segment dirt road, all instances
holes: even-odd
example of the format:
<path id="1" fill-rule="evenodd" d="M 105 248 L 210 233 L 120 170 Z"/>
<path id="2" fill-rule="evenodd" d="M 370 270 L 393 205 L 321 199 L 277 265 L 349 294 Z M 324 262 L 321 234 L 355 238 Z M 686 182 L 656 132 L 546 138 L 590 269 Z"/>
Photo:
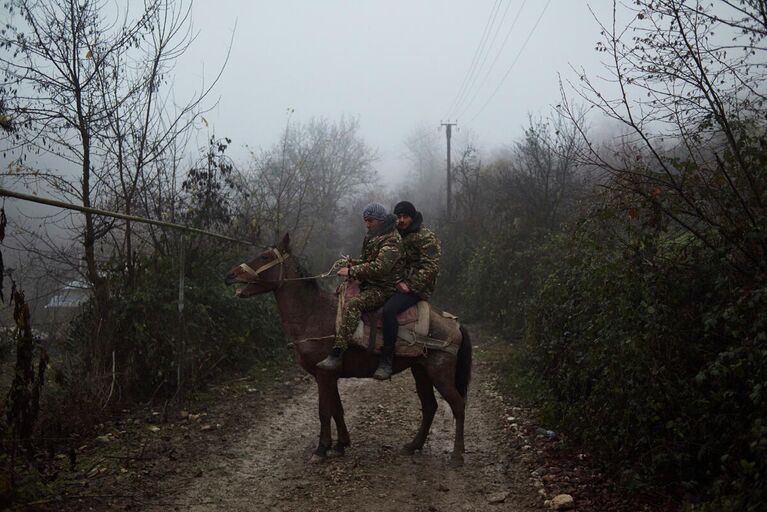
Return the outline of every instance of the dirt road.
<path id="1" fill-rule="evenodd" d="M 284 396 L 269 407 L 263 407 L 264 400 L 275 400 L 265 393 L 241 403 L 242 420 L 252 422 L 240 431 L 239 436 L 206 458 L 196 478 L 175 478 L 166 476 L 155 499 L 143 502 L 140 508 L 148 510 L 167 510 L 169 506 L 178 510 L 202 511 L 219 510 L 243 511 L 264 510 L 287 511 L 453 511 L 492 510 L 517 511 L 540 510 L 544 501 L 530 481 L 530 468 L 514 458 L 518 451 L 507 449 L 509 433 L 503 426 L 507 420 L 498 400 L 488 388 L 482 365 L 476 365 L 467 414 L 465 465 L 455 469 L 448 464 L 454 431 L 452 416 L 446 402 L 440 400 L 431 435 L 423 451 L 413 457 L 400 453 L 399 447 L 411 438 L 418 426 L 420 411 L 412 377 L 408 372 L 396 376 L 389 382 L 382 383 L 371 380 L 343 380 L 340 387 L 353 444 L 344 457 L 317 464 L 308 463 L 318 437 L 317 394 L 313 381 L 301 377 Z"/>
<path id="2" fill-rule="evenodd" d="M 319 438 L 316 383 L 293 363 L 286 367 L 264 367 L 251 375 L 215 385 L 204 395 L 186 404 L 187 410 L 124 411 L 99 427 L 93 438 L 79 440 L 74 466 L 63 453 L 51 460 L 51 499 L 39 500 L 19 510 L 72 511 L 94 510 L 263 511 L 389 511 L 393 512 L 528 511 L 549 509 L 546 500 L 562 494 L 572 495 L 578 512 L 677 511 L 674 502 L 656 497 L 628 496 L 617 489 L 610 474 L 586 453 L 572 450 L 562 436 L 542 429 L 531 420 L 531 414 L 497 393 L 493 361 L 501 361 L 513 347 L 490 336 L 477 343 L 466 418 L 466 463 L 457 469 L 448 462 L 455 430 L 450 409 L 442 399 L 424 451 L 410 457 L 399 450 L 414 435 L 420 420 L 419 404 L 410 372 L 397 375 L 389 382 L 344 379 L 339 385 L 353 444 L 344 457 L 313 464 L 309 461 Z"/>

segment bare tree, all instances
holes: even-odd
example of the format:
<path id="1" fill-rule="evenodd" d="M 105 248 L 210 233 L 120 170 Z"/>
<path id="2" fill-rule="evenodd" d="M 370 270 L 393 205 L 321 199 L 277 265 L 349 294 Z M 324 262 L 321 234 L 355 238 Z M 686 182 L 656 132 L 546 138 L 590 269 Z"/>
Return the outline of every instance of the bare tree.
<path id="1" fill-rule="evenodd" d="M 187 49 L 193 37 L 189 30 L 190 7 L 173 0 L 149 0 L 139 9 L 116 10 L 107 1 L 50 0 L 12 0 L 5 5 L 9 15 L 18 15 L 20 19 L 0 35 L 0 65 L 5 78 L 1 96 L 8 97 L 17 133 L 13 139 L 5 139 L 5 149 L 18 152 L 20 163 L 30 151 L 42 155 L 59 169 L 45 170 L 21 167 L 14 177 L 74 203 L 159 217 L 176 202 L 176 163 L 190 127 L 212 85 L 206 85 L 181 106 L 174 103 L 167 91 L 173 62 Z M 115 268 L 126 271 L 128 284 L 134 282 L 136 254 L 135 235 L 154 237 L 154 231 L 86 213 L 79 217 L 67 216 L 66 223 L 79 234 L 87 280 L 93 285 L 96 309 L 102 319 L 108 314 L 109 295 L 103 269 L 104 258 L 119 257 Z M 45 233 L 31 233 L 36 239 L 36 247 L 57 245 Z M 61 260 L 72 257 L 65 248 L 56 257 Z M 93 349 L 94 363 L 100 365 L 101 356 Z M 79 271 L 77 258 L 70 266 Z"/>
<path id="2" fill-rule="evenodd" d="M 482 200 L 488 190 L 486 177 L 482 173 L 482 163 L 477 150 L 474 146 L 469 145 L 462 150 L 457 163 L 453 166 L 452 173 L 455 186 L 455 192 L 456 210 L 465 222 L 476 225 L 481 220 Z"/>
<path id="3" fill-rule="evenodd" d="M 760 0 L 725 1 L 714 4 L 676 0 L 640 1 L 626 10 L 632 17 L 626 26 L 618 27 L 615 2 L 612 23 L 602 25 L 602 41 L 597 43 L 597 50 L 606 55 L 612 81 L 618 85 L 619 94 L 614 98 L 603 94 L 594 79 L 580 71 L 580 84 L 571 87 L 595 109 L 628 128 L 621 142 L 622 159 L 604 152 L 583 133 L 588 143 L 585 159 L 609 172 L 613 185 L 639 198 L 652 210 L 658 209 L 676 225 L 710 248 L 715 249 L 723 244 L 735 250 L 732 265 L 748 275 L 750 268 L 763 266 L 767 245 L 763 232 L 765 221 L 765 183 L 763 169 L 763 149 L 765 142 L 765 82 L 766 74 L 764 41 L 767 36 L 767 7 Z M 569 100 L 564 96 L 561 109 L 575 120 Z"/>
<path id="4" fill-rule="evenodd" d="M 7 50 L 2 62 L 7 82 L 16 86 L 14 98 L 17 105 L 19 123 L 26 128 L 21 144 L 42 151 L 49 151 L 79 169 L 78 181 L 74 181 L 59 174 L 40 175 L 54 190 L 86 207 L 91 207 L 98 183 L 94 181 L 94 134 L 99 133 L 108 117 L 97 92 L 99 74 L 107 74 L 113 58 L 137 43 L 147 30 L 156 5 L 151 5 L 139 20 L 120 25 L 116 30 L 109 30 L 100 12 L 104 5 L 90 2 L 83 3 L 65 0 L 43 2 L 19 0 L 8 4 L 9 12 L 19 12 L 24 23 L 3 36 L 2 44 Z M 104 224 L 87 212 L 84 216 L 83 245 L 88 276 L 94 287 L 97 302 L 102 308 L 106 302 L 106 289 L 96 265 L 95 242 L 103 233 Z"/>
<path id="5" fill-rule="evenodd" d="M 127 213 L 146 212 L 155 207 L 150 200 L 157 197 L 158 176 L 152 176 L 148 170 L 182 139 L 210 88 L 204 85 L 201 92 L 180 106 L 171 104 L 164 87 L 172 64 L 187 48 L 192 38 L 189 28 L 190 8 L 170 0 L 150 0 L 135 17 L 128 8 L 115 14 L 107 2 L 64 0 L 45 2 L 33 0 L 16 0 L 8 3 L 9 14 L 19 14 L 23 20 L 0 36 L 0 45 L 7 50 L 0 60 L 6 80 L 4 92 L 12 95 L 16 124 L 24 129 L 13 149 L 53 155 L 63 169 L 47 172 L 31 169 L 27 176 L 45 183 L 51 192 L 87 207 L 101 205 L 119 209 Z M 104 303 L 106 298 L 95 255 L 96 243 L 114 228 L 113 221 L 84 213 L 82 239 L 88 279 L 93 283 L 98 302 Z M 132 228 L 128 222 L 124 230 L 123 245 L 130 273 L 133 265 Z"/>
<path id="6" fill-rule="evenodd" d="M 115 52 L 108 69 L 100 68 L 97 77 L 100 89 L 98 94 L 107 117 L 104 130 L 98 134 L 104 167 L 100 174 L 117 210 L 130 214 L 135 211 L 148 216 L 159 216 L 165 207 L 163 199 L 170 194 L 162 189 L 173 180 L 166 175 L 174 168 L 167 160 L 172 153 L 185 146 L 187 133 L 210 87 L 204 88 L 202 92 L 184 104 L 176 105 L 162 85 L 174 63 L 187 49 L 193 38 L 190 25 L 191 5 L 162 1 L 152 8 L 157 11 L 151 19 L 151 30 L 144 36 L 141 54 L 137 56 L 127 52 Z M 133 284 L 135 276 L 136 251 L 134 247 L 133 227 L 128 220 L 125 224 L 120 248 L 126 267 L 128 284 Z"/>
<path id="7" fill-rule="evenodd" d="M 424 127 L 415 129 L 404 141 L 406 151 L 405 156 L 410 163 L 410 167 L 401 188 L 397 194 L 398 198 L 413 201 L 419 209 L 433 219 L 443 213 L 445 206 L 445 170 L 443 140 L 437 130 Z"/>
<path id="8" fill-rule="evenodd" d="M 523 139 L 515 143 L 508 159 L 502 159 L 495 164 L 494 173 L 497 181 L 490 188 L 497 191 L 495 202 L 499 204 L 499 209 L 509 222 L 525 222 L 541 228 L 556 229 L 566 216 L 566 209 L 571 208 L 583 188 L 583 176 L 577 158 L 583 144 L 574 125 L 555 112 L 546 119 L 530 117 Z"/>
<path id="9" fill-rule="evenodd" d="M 332 241 L 337 239 L 337 219 L 346 204 L 352 201 L 365 187 L 374 183 L 377 177 L 372 165 L 376 153 L 359 137 L 359 120 L 343 118 L 335 123 L 322 119 L 315 119 L 304 125 L 288 123 L 280 142 L 268 150 L 253 155 L 251 167 L 246 173 L 248 200 L 248 214 L 256 224 L 259 235 L 271 242 L 287 231 L 291 232 L 292 245 L 300 255 L 310 246 L 313 252 L 328 253 L 334 249 Z"/>

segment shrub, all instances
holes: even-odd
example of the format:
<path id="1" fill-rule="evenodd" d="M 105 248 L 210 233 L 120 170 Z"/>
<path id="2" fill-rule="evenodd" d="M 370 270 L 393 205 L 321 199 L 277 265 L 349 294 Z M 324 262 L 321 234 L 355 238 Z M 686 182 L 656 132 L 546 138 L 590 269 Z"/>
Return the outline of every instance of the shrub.
<path id="1" fill-rule="evenodd" d="M 748 283 L 731 271 L 726 251 L 713 251 L 680 232 L 666 231 L 613 217 L 592 216 L 581 224 L 575 234 L 557 241 L 567 254 L 558 265 L 539 270 L 549 274 L 530 309 L 524 345 L 524 365 L 545 388 L 546 403 L 559 427 L 600 455 L 604 460 L 625 471 L 626 483 L 673 482 L 701 492 L 714 509 L 755 510 L 756 504 L 767 498 L 764 490 L 767 453 L 766 403 L 762 395 L 767 387 L 767 320 L 763 314 L 767 305 L 767 284 L 761 274 Z"/>
<path id="2" fill-rule="evenodd" d="M 192 389 L 218 373 L 227 370 L 243 370 L 275 349 L 283 338 L 277 322 L 276 310 L 270 301 L 239 301 L 223 283 L 226 264 L 204 265 L 202 260 L 188 262 L 184 290 L 184 312 L 178 311 L 178 270 L 170 259 L 160 257 L 145 262 L 139 272 L 135 286 L 126 286 L 119 277 L 112 280 L 112 289 L 116 291 L 111 298 L 109 318 L 101 326 L 94 325 L 98 318 L 92 308 L 88 308 L 73 324 L 68 341 L 73 352 L 81 355 L 86 371 L 102 380 L 101 395 L 110 387 L 111 368 L 92 368 L 88 359 L 94 343 L 91 333 L 97 332 L 98 342 L 113 348 L 117 381 L 117 391 L 122 399 L 147 400 L 159 393 L 163 395 L 176 392 L 178 388 Z"/>

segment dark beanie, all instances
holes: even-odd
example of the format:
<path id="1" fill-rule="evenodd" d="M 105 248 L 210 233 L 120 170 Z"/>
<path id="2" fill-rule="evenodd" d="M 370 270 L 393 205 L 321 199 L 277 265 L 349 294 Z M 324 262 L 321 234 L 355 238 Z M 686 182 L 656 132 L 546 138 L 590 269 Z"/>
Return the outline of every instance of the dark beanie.
<path id="1" fill-rule="evenodd" d="M 395 207 L 393 211 L 395 215 L 403 214 L 408 216 L 415 219 L 417 212 L 415 206 L 411 202 L 407 201 L 400 201 Z"/>

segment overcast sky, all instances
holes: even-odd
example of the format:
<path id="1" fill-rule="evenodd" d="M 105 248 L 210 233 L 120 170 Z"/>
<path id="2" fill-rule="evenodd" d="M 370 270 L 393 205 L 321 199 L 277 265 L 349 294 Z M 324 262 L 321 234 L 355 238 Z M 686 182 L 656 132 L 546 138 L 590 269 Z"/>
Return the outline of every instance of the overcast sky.
<path id="1" fill-rule="evenodd" d="M 443 120 L 458 121 L 457 146 L 468 135 L 486 153 L 518 139 L 530 113 L 543 113 L 559 102 L 558 73 L 572 79 L 571 65 L 597 76 L 605 70 L 594 47 L 600 32 L 585 0 L 323 0 L 319 1 L 197 0 L 192 11 L 196 40 L 174 69 L 173 93 L 182 104 L 205 79 L 209 81 L 223 65 L 231 40 L 230 58 L 210 100 L 219 102 L 206 116 L 208 126 L 198 120 L 197 146 L 202 146 L 212 132 L 233 139 L 230 154 L 240 163 L 247 161 L 249 149 L 266 148 L 277 142 L 287 120 L 286 109 L 293 108 L 292 121 L 304 122 L 318 116 L 337 121 L 342 115 L 359 117 L 363 138 L 378 152 L 377 170 L 388 184 L 405 177 L 404 140 L 419 126 L 435 131 Z M 14 208 L 39 216 L 54 210 L 10 202 L 8 212 L 13 222 L 37 226 L 40 218 L 24 218 Z M 591 5 L 601 19 L 608 20 L 612 12 L 610 0 L 594 0 Z M 5 252 L 7 266 L 24 266 L 25 252 Z M 28 165 L 62 167 L 32 153 Z"/>
<path id="2" fill-rule="evenodd" d="M 294 108 L 293 121 L 304 121 L 321 116 L 334 120 L 343 115 L 359 117 L 364 139 L 379 152 L 377 167 L 383 178 L 400 177 L 405 166 L 403 141 L 418 125 L 436 130 L 442 120 L 457 120 L 462 136 L 469 134 L 486 152 L 518 138 L 529 112 L 544 113 L 559 100 L 557 73 L 572 78 L 571 64 L 597 75 L 602 67 L 594 47 L 600 32 L 586 2 L 578 0 L 472 0 L 370 0 L 276 1 L 230 0 L 215 2 L 198 0 L 193 7 L 194 28 L 200 35 L 176 69 L 176 90 L 180 96 L 204 76 L 209 80 L 223 62 L 231 38 L 231 56 L 214 94 L 220 103 L 207 116 L 210 130 L 233 139 L 233 156 L 241 161 L 247 157 L 246 145 L 252 148 L 267 147 L 276 141 L 287 120 L 286 108 Z M 590 3 L 602 20 L 611 16 L 611 1 L 601 0 Z M 467 76 L 471 77 L 464 92 L 458 96 Z M 481 49 L 472 74 L 467 73 Z"/>

